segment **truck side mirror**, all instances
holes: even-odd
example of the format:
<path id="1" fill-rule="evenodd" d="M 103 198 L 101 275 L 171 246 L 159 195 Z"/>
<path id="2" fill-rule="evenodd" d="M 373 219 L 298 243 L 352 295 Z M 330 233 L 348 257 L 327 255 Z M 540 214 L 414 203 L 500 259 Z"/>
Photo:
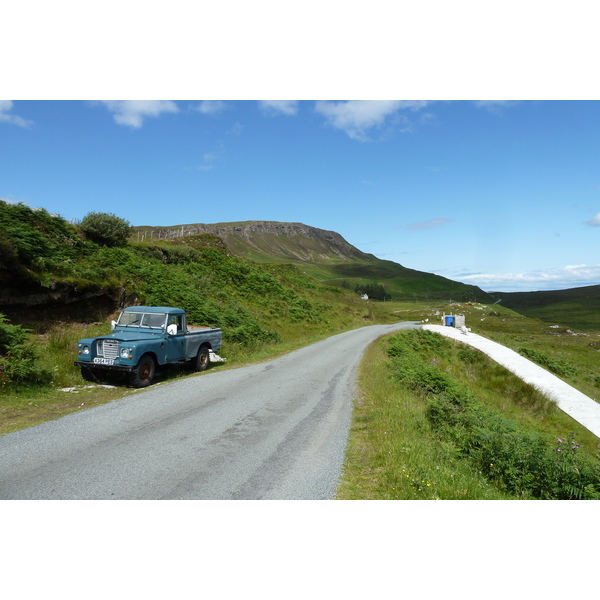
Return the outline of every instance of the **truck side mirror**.
<path id="1" fill-rule="evenodd" d="M 117 321 L 113 320 L 111 322 L 111 329 L 113 329 L 114 330 L 116 326 L 116 322 Z"/>
<path id="2" fill-rule="evenodd" d="M 170 335 L 176 335 L 177 333 L 177 326 L 176 324 L 172 324 L 167 326 L 167 333 Z"/>

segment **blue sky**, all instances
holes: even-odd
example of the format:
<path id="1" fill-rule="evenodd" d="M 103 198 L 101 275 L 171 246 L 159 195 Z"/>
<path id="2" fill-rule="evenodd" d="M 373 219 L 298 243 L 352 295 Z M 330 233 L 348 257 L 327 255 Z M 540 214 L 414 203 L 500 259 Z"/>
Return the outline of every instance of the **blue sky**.
<path id="1" fill-rule="evenodd" d="M 600 233 L 600 103 L 595 101 L 167 101 L 4 101 L 0 102 L 0 198 L 46 209 L 74 221 L 91 211 L 113 212 L 136 225 L 168 225 L 256 220 L 292 221 L 336 231 L 361 250 L 414 269 L 432 272 L 493 291 L 559 289 L 600 283 L 600 261 L 597 250 Z"/>
<path id="2" fill-rule="evenodd" d="M 600 260 L 597 251 L 600 228 L 600 107 L 597 80 L 595 7 L 586 0 L 572 0 L 568 9 L 533 0 L 506 0 L 502 5 L 471 0 L 406 3 L 372 0 L 369 4 L 308 0 L 300 4 L 266 0 L 207 3 L 173 0 L 167 11 L 137 0 L 105 0 L 102 4 L 57 0 L 50 4 L 25 0 L 5 6 L 2 15 L 0 99 L 0 198 L 43 208 L 75 221 L 91 211 L 113 212 L 136 225 L 168 225 L 256 220 L 294 221 L 338 232 L 359 249 L 406 266 L 478 285 L 487 291 L 557 289 L 600 283 Z M 111 98 L 146 98 L 141 101 L 115 101 Z M 258 102 L 262 98 L 287 98 L 278 102 Z"/>

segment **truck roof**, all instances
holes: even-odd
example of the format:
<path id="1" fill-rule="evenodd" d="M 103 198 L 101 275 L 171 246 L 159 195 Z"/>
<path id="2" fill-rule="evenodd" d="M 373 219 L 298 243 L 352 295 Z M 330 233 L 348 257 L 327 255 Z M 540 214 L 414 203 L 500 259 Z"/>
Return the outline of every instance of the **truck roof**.
<path id="1" fill-rule="evenodd" d="M 142 306 L 141 306 L 131 306 L 123 309 L 124 312 L 136 312 L 159 313 L 182 314 L 186 314 L 184 310 L 179 308 L 169 307 Z"/>

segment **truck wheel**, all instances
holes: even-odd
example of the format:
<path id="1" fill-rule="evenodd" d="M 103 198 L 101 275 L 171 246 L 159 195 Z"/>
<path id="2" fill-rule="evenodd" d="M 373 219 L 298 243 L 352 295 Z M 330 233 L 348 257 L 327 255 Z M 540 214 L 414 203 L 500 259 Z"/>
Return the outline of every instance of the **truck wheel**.
<path id="1" fill-rule="evenodd" d="M 156 367 L 154 359 L 151 356 L 147 355 L 142 357 L 136 367 L 131 372 L 129 378 L 131 385 L 137 388 L 142 388 L 151 385 L 154 378 Z"/>
<path id="2" fill-rule="evenodd" d="M 193 367 L 195 371 L 203 371 L 207 369 L 209 364 L 209 348 L 206 346 L 201 346 L 195 359 L 194 358 Z"/>

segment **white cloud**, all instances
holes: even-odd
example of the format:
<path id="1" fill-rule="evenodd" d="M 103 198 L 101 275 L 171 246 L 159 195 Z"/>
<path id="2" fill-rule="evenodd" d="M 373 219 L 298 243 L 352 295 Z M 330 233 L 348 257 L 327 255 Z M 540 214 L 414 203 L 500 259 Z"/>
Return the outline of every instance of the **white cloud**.
<path id="1" fill-rule="evenodd" d="M 260 108 L 268 114 L 275 115 L 284 114 L 282 115 L 292 116 L 298 113 L 298 101 L 286 100 L 270 100 L 268 101 L 259 101 Z"/>
<path id="2" fill-rule="evenodd" d="M 205 152 L 202 156 L 202 164 L 187 170 L 198 171 L 202 171 L 204 172 L 211 171 L 217 168 L 215 164 L 220 160 L 224 149 L 223 143 L 222 142 L 218 144 L 217 148 L 209 152 Z"/>
<path id="3" fill-rule="evenodd" d="M 460 281 L 478 286 L 487 291 L 532 291 L 565 289 L 600 284 L 600 265 L 568 265 L 563 268 L 523 273 L 485 274 L 481 273 L 457 277 Z"/>
<path id="4" fill-rule="evenodd" d="M 510 108 L 519 103 L 518 101 L 498 100 L 486 100 L 484 101 L 475 101 L 474 104 L 476 107 L 485 109 L 494 114 L 498 115 L 503 114 L 503 109 Z"/>
<path id="5" fill-rule="evenodd" d="M 33 122 L 13 114 L 9 114 L 13 107 L 13 102 L 9 100 L 0 100 L 0 122 L 4 122 L 16 125 L 20 127 L 28 128 L 33 125 Z"/>
<path id="6" fill-rule="evenodd" d="M 372 128 L 381 126 L 388 118 L 396 115 L 402 110 L 409 110 L 416 111 L 428 105 L 427 101 L 368 100 L 352 100 L 350 101 L 318 101 L 315 108 L 316 112 L 324 116 L 330 125 L 344 131 L 350 138 L 362 141 L 367 139 L 367 131 Z M 405 126 L 408 120 L 404 120 Z"/>
<path id="7" fill-rule="evenodd" d="M 585 223 L 590 226 L 596 227 L 600 226 L 600 213 L 599 211 L 597 214 Z"/>
<path id="8" fill-rule="evenodd" d="M 206 100 L 199 103 L 195 108 L 199 112 L 203 114 L 208 115 L 215 114 L 221 112 L 227 108 L 226 103 L 222 101 Z"/>
<path id="9" fill-rule="evenodd" d="M 143 121 L 146 117 L 157 117 L 163 113 L 175 113 L 179 111 L 178 107 L 173 101 L 153 100 L 127 100 L 123 101 L 101 101 L 113 115 L 115 122 L 121 125 L 125 125 L 135 128 L 141 128 Z"/>
<path id="10" fill-rule="evenodd" d="M 19 201 L 6 197 L 4 197 L 0 196 L 0 201 L 2 201 L 8 204 L 18 204 L 19 202 Z"/>
<path id="11" fill-rule="evenodd" d="M 243 133 L 244 127 L 241 123 L 237 122 L 233 124 L 233 125 L 227 132 L 226 131 L 227 135 L 235 136 L 239 136 Z"/>
<path id="12" fill-rule="evenodd" d="M 450 219 L 443 217 L 439 217 L 441 218 L 437 218 L 422 222 L 417 222 L 406 226 L 407 229 L 416 231 L 438 227 L 450 222 Z"/>

